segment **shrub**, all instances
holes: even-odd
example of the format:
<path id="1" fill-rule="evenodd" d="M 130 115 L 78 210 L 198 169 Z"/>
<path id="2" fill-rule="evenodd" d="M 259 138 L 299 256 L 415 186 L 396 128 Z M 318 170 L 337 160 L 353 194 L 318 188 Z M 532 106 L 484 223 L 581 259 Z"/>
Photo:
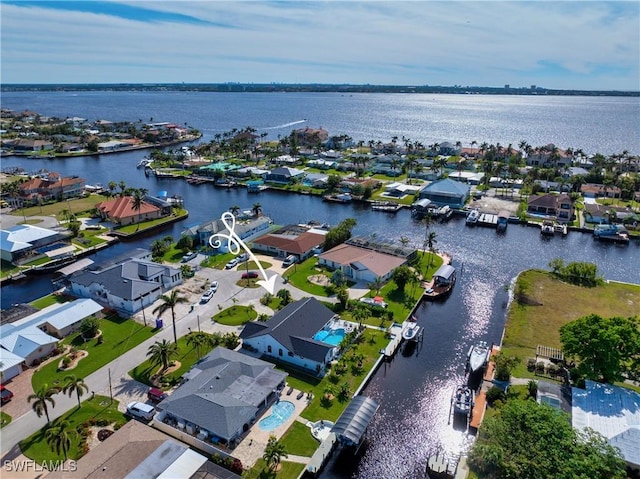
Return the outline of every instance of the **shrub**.
<path id="1" fill-rule="evenodd" d="M 99 328 L 99 322 L 97 318 L 91 316 L 86 318 L 81 322 L 80 329 L 83 337 L 88 338 L 92 338 L 96 336 L 98 332 Z"/>
<path id="2" fill-rule="evenodd" d="M 489 404 L 492 405 L 497 401 L 502 401 L 503 403 L 506 399 L 506 395 L 502 389 L 495 386 L 492 386 L 486 393 L 486 399 Z"/>
<path id="3" fill-rule="evenodd" d="M 536 366 L 536 362 L 534 358 L 528 358 L 527 361 L 527 369 L 529 372 L 533 372 L 534 371 Z"/>

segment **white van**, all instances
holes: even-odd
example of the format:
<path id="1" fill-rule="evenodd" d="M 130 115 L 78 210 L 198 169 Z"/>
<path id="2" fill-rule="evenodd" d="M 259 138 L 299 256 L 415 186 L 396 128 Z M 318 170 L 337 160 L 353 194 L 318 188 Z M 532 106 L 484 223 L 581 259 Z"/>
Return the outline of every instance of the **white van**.
<path id="1" fill-rule="evenodd" d="M 285 269 L 286 268 L 297 262 L 297 257 L 294 255 L 289 255 L 283 261 L 282 265 Z"/>
<path id="2" fill-rule="evenodd" d="M 156 411 L 154 407 L 150 405 L 140 402 L 132 402 L 127 405 L 127 413 L 133 416 L 143 420 L 150 421 L 154 416 Z"/>

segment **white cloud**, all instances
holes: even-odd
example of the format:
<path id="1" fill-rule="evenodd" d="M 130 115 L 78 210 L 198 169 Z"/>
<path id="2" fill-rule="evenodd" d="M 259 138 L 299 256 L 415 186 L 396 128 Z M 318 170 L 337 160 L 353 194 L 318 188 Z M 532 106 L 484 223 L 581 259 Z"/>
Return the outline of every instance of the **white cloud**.
<path id="1" fill-rule="evenodd" d="M 184 2 L 131 2 L 127 5 L 194 17 L 202 22 L 159 21 L 147 22 L 100 14 L 31 7 L 11 3 L 2 5 L 2 82 L 7 83 L 161 82 L 261 82 L 502 85 L 523 86 L 531 84 L 562 88 L 639 89 L 640 33 L 637 27 L 640 16 L 638 3 L 570 2 L 425 2 Z"/>

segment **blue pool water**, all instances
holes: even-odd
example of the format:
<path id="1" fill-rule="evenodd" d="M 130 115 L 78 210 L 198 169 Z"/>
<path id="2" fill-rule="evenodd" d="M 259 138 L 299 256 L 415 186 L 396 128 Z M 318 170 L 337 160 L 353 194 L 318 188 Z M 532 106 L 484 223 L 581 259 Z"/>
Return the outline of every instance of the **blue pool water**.
<path id="1" fill-rule="evenodd" d="M 317 333 L 313 336 L 313 339 L 329 344 L 336 346 L 340 344 L 344 337 L 346 333 L 343 328 L 328 331 L 326 330 L 322 330 Z"/>
<path id="2" fill-rule="evenodd" d="M 288 401 L 279 401 L 272 407 L 272 411 L 270 415 L 260 420 L 258 424 L 259 428 L 265 431 L 272 431 L 281 425 L 291 416 L 294 411 L 295 407 L 293 403 Z"/>

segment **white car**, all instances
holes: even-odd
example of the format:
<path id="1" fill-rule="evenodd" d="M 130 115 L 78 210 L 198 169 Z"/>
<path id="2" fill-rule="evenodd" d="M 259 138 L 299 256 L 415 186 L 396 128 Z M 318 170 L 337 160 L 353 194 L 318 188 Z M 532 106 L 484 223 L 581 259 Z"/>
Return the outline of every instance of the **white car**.
<path id="1" fill-rule="evenodd" d="M 219 285 L 217 281 L 212 281 L 210 286 L 209 289 L 215 293 L 217 290 Z"/>
<path id="2" fill-rule="evenodd" d="M 132 416 L 146 421 L 150 421 L 153 417 L 155 415 L 156 411 L 154 407 L 145 403 L 139 402 L 132 402 L 127 405 L 127 413 Z"/>
<path id="3" fill-rule="evenodd" d="M 206 303 L 211 300 L 216 290 L 208 289 L 202 296 L 200 300 L 201 305 L 202 304 Z"/>
<path id="4" fill-rule="evenodd" d="M 196 252 L 189 252 L 182 257 L 182 262 L 187 262 L 197 257 L 198 253 Z"/>
<path id="5" fill-rule="evenodd" d="M 238 260 L 235 258 L 231 260 L 225 265 L 225 269 L 231 269 L 237 265 L 238 264 Z"/>
<path id="6" fill-rule="evenodd" d="M 373 298 L 363 297 L 364 298 L 360 298 L 360 302 L 374 306 L 385 308 L 388 306 L 387 303 L 381 300 L 377 300 Z"/>

